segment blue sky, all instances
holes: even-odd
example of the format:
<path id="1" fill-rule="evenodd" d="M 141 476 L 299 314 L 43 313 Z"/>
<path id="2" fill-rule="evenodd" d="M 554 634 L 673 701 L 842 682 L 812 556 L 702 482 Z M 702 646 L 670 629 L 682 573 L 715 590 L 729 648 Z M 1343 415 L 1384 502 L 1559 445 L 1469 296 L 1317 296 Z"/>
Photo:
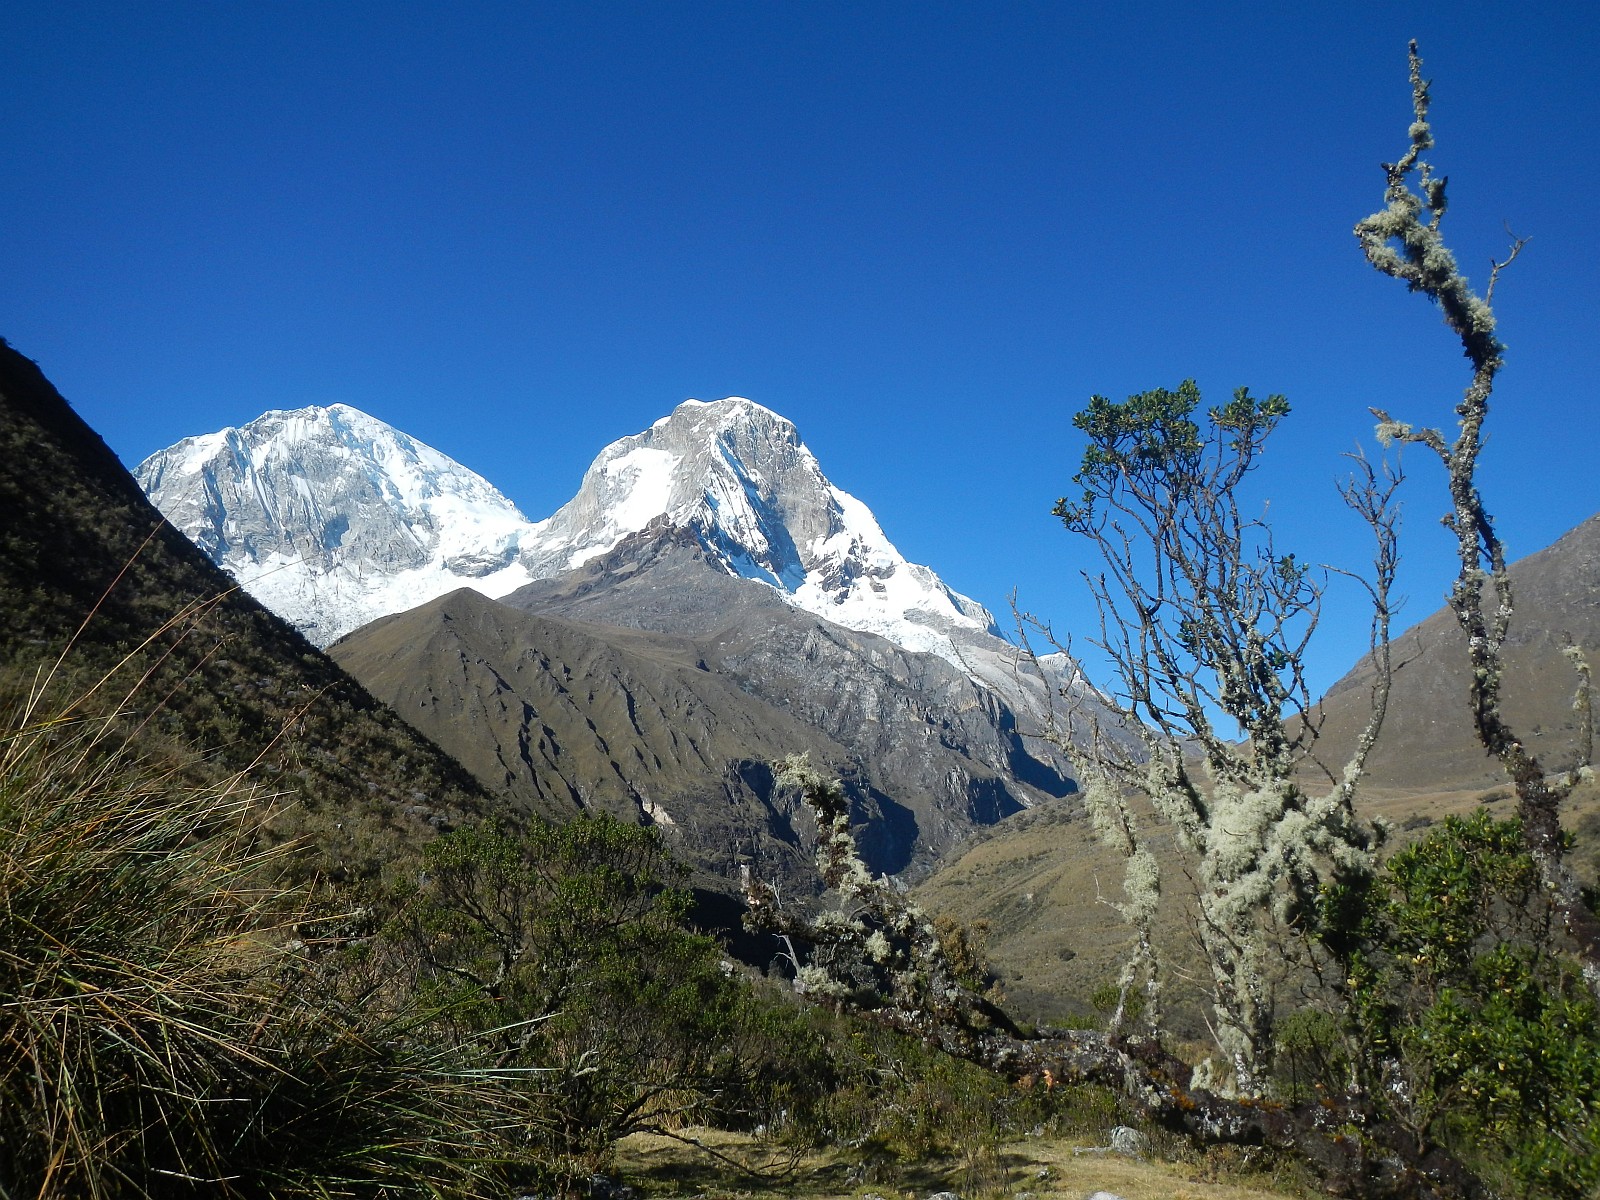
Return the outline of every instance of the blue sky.
<path id="1" fill-rule="evenodd" d="M 1069 417 L 1095 392 L 1117 397 L 1191 376 L 1217 401 L 1239 385 L 1287 395 L 1294 408 L 1254 485 L 1300 557 L 1359 566 L 1365 547 L 1332 498 L 1341 453 L 1370 438 L 1369 404 L 1419 423 L 1449 424 L 1466 375 L 1459 350 L 1427 304 L 1365 266 L 1349 229 L 1381 203 L 1381 162 L 1402 153 L 1409 116 L 1404 46 L 1417 36 L 1435 86 L 1436 165 L 1451 177 L 1447 235 L 1477 282 L 1512 230 L 1533 240 L 1496 295 L 1507 358 L 1482 482 L 1514 553 L 1533 551 L 1597 510 L 1594 385 L 1599 374 L 1600 15 L 1579 4 L 771 3 L 86 3 L 13 0 L 0 13 L 5 85 L 0 90 L 0 334 L 35 359 L 129 465 L 178 438 L 306 403 L 350 402 L 482 472 L 536 519 L 568 500 L 594 453 L 690 398 L 745 394 L 793 419 L 836 483 L 867 501 L 903 552 L 995 608 L 1017 587 L 1024 605 L 1081 630 L 1091 614 L 1076 572 L 1091 560 L 1049 515 L 1079 456 Z M 1441 472 L 1414 453 L 1408 490 L 1406 617 L 1436 608 L 1449 580 Z M 1336 590 L 1315 677 L 1329 683 L 1361 649 L 1365 618 Z"/>

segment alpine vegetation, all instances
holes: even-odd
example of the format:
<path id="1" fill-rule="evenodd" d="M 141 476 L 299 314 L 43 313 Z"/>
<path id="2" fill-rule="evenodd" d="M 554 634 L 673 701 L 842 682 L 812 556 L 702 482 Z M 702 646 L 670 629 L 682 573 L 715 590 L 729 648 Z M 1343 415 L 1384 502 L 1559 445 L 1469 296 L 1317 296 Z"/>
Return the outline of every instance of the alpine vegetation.
<path id="1" fill-rule="evenodd" d="M 1361 460 L 1343 495 L 1376 537 L 1371 648 L 1379 665 L 1370 719 L 1349 762 L 1319 794 L 1300 782 L 1319 735 L 1304 674 L 1304 653 L 1319 620 L 1322 592 L 1317 571 L 1277 547 L 1266 523 L 1243 513 L 1240 489 L 1289 406 L 1281 395 L 1258 399 L 1241 387 L 1230 402 L 1200 415 L 1200 390 L 1188 380 L 1175 391 L 1155 389 L 1118 404 L 1096 395 L 1074 423 L 1090 440 L 1075 480 L 1083 494 L 1054 508 L 1067 528 L 1092 540 L 1106 567 L 1086 577 L 1100 609 L 1101 644 L 1119 675 L 1112 705 L 1143 737 L 1143 756 L 1129 757 L 1091 731 L 1087 740 L 1066 729 L 1060 744 L 1081 757 L 1088 804 L 1105 839 L 1126 859 L 1124 910 L 1137 931 L 1134 953 L 1121 980 L 1120 1020 L 1129 988 L 1143 973 L 1152 1021 L 1159 1016 L 1161 962 L 1150 933 L 1162 881 L 1126 793 L 1134 789 L 1172 829 L 1192 873 L 1195 932 L 1211 976 L 1215 1039 L 1226 1073 L 1203 1070 L 1196 1084 L 1260 1096 L 1271 1056 L 1276 1001 L 1270 960 L 1315 909 L 1317 891 L 1331 874 L 1372 871 L 1380 832 L 1358 816 L 1353 803 L 1364 764 L 1385 719 L 1388 688 L 1389 591 L 1396 559 L 1396 521 L 1392 498 L 1400 479 Z"/>
<path id="2" fill-rule="evenodd" d="M 1449 602 L 1466 636 L 1472 718 L 1482 745 L 1504 765 L 1518 796 L 1517 820 L 1453 816 L 1385 859 L 1386 827 L 1357 810 L 1357 792 L 1390 708 L 1390 592 L 1396 567 L 1398 468 L 1356 456 L 1342 498 L 1373 534 L 1370 696 L 1366 718 L 1343 761 L 1325 765 L 1316 753 L 1323 712 L 1307 690 L 1304 654 L 1318 623 L 1326 575 L 1276 544 L 1270 527 L 1248 514 L 1245 486 L 1288 402 L 1239 390 L 1229 402 L 1206 409 L 1193 381 L 1114 402 L 1095 396 L 1074 421 L 1089 441 L 1075 480 L 1081 491 L 1054 508 L 1068 529 L 1092 539 L 1105 565 L 1088 579 L 1101 614 L 1100 643 L 1118 670 L 1109 708 L 1143 733 L 1143 757 L 1123 753 L 1069 694 L 1060 741 L 1074 757 L 1096 826 L 1125 861 L 1124 912 L 1134 929 L 1132 958 L 1116 985 L 1106 1031 L 1032 1029 L 1008 1017 L 976 977 L 953 968 L 967 942 L 939 933 L 914 904 L 860 864 L 835 782 L 800 763 L 785 769 L 818 821 L 818 866 L 838 905 L 818 918 L 786 911 L 770 887 L 748 884 L 752 923 L 787 936 L 805 995 L 847 1007 L 1016 1079 L 1096 1081 L 1116 1089 L 1141 1118 L 1205 1143 L 1277 1146 L 1308 1166 L 1328 1194 L 1370 1197 L 1591 1196 L 1600 1176 L 1600 1071 L 1596 1070 L 1600 924 L 1565 858 L 1559 804 L 1593 779 L 1589 658 L 1574 644 L 1565 653 L 1579 678 L 1571 766 L 1553 776 L 1540 766 L 1502 712 L 1502 675 L 1512 608 L 1510 569 L 1473 477 L 1489 395 L 1502 355 L 1489 302 L 1501 262 L 1481 299 L 1469 289 L 1439 235 L 1445 187 L 1421 156 L 1432 144 L 1419 57 L 1411 46 L 1411 150 L 1387 171 L 1386 209 L 1356 226 L 1369 261 L 1436 300 L 1474 367 L 1455 441 L 1378 413 L 1380 441 L 1420 443 L 1447 468 L 1461 568 Z M 1158 913 L 1177 904 L 1208 974 L 1210 1053 L 1184 1052 L 1162 1013 L 1163 977 L 1175 969 L 1155 940 Z M 1163 880 L 1153 822 L 1170 831 L 1188 888 Z"/>
<path id="3" fill-rule="evenodd" d="M 1434 146 L 1429 120 L 1430 84 L 1421 75 L 1422 61 L 1413 40 L 1409 54 L 1414 120 L 1406 153 L 1386 168 L 1385 208 L 1359 222 L 1354 231 L 1370 264 L 1436 303 L 1472 367 L 1472 376 L 1456 409 L 1460 430 L 1452 442 L 1435 428 L 1416 428 L 1375 409 L 1379 439 L 1423 446 L 1437 456 L 1446 469 L 1451 506 L 1443 521 L 1456 538 L 1459 569 L 1448 602 L 1465 634 L 1472 671 L 1470 705 L 1476 734 L 1486 751 L 1499 760 L 1516 791 L 1526 845 L 1556 903 L 1565 930 L 1578 947 L 1588 985 L 1600 998 L 1600 923 L 1563 858 L 1560 805 L 1591 769 L 1593 732 L 1589 665 L 1581 647 L 1567 647 L 1578 685 L 1574 706 L 1582 717 L 1577 756 L 1568 770 L 1551 776 L 1510 723 L 1502 706 L 1504 651 L 1515 605 L 1505 550 L 1476 482 L 1476 468 L 1495 380 L 1506 352 L 1497 335 L 1491 299 L 1502 271 L 1520 254 L 1528 239 L 1515 239 L 1504 261 L 1494 262 L 1482 297 L 1474 292 L 1439 232 L 1447 205 L 1445 180 L 1422 155 Z"/>
<path id="4" fill-rule="evenodd" d="M 128 743 L 123 709 L 101 717 L 41 705 L 38 695 L 11 710 L 0 737 L 0 1152 L 0 1193 L 9 1196 L 287 1196 L 325 1194 L 375 1195 L 398 1180 L 427 1180 L 471 1194 L 478 1165 L 462 1152 L 477 1116 L 492 1109 L 495 1096 L 448 1085 L 444 1062 L 423 1050 L 405 1013 L 353 999 L 310 955 L 293 930 L 319 927 L 307 894 L 279 883 L 287 850 L 264 837 L 271 801 L 237 776 L 210 787 L 194 787 L 177 771 L 140 758 Z"/>

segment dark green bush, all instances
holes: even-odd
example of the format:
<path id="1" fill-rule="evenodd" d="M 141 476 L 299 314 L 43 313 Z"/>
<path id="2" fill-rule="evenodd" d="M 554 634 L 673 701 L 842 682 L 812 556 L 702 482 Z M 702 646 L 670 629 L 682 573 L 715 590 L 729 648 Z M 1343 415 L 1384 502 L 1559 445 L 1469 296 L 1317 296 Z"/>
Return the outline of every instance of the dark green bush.
<path id="1" fill-rule="evenodd" d="M 1411 1130 L 1420 1147 L 1443 1144 L 1498 1189 L 1529 1197 L 1585 1197 L 1600 1186 L 1600 1025 L 1594 1004 L 1567 952 L 1516 820 L 1496 821 L 1481 809 L 1468 818 L 1450 817 L 1421 840 L 1393 857 L 1380 877 L 1347 882 L 1324 893 L 1323 938 L 1344 973 L 1349 1020 L 1343 1043 L 1357 1047 L 1357 1074 L 1379 1114 Z M 1309 1020 L 1286 1051 L 1288 1061 L 1307 1070 L 1295 1076 L 1297 1087 L 1320 1066 L 1322 1086 L 1342 1089 L 1350 1057 L 1335 1048 L 1328 1027 Z"/>
<path id="2" fill-rule="evenodd" d="M 1007 1141 L 1043 1128 L 1105 1140 L 1111 1128 L 1130 1119 L 1112 1091 L 1094 1086 L 1058 1086 L 1042 1077 L 1015 1083 L 971 1063 L 955 1059 L 902 1034 L 846 1016 L 834 1016 L 813 1009 L 812 1019 L 825 1028 L 834 1072 L 834 1087 L 805 1111 L 793 1134 L 813 1145 L 845 1147 L 867 1165 L 885 1168 L 936 1159 L 978 1160 Z"/>
<path id="3" fill-rule="evenodd" d="M 518 1118 L 528 1150 L 544 1166 L 523 1182 L 565 1182 L 605 1166 L 616 1140 L 635 1131 L 673 1131 L 691 1122 L 735 1128 L 775 1124 L 827 1076 L 818 1036 L 792 1008 L 761 997 L 712 939 L 685 930 L 690 895 L 677 886 L 685 872 L 666 852 L 656 831 L 600 815 L 560 825 L 537 821 L 518 831 L 478 825 L 447 834 L 428 847 L 421 879 L 400 894 L 384 940 L 407 956 L 417 989 L 443 1014 L 441 1037 L 475 1045 L 485 1071 L 520 1074 Z"/>
<path id="4" fill-rule="evenodd" d="M 1275 1096 L 1293 1105 L 1315 1101 L 1322 1092 L 1343 1090 L 1342 1081 L 1348 1078 L 1348 1063 L 1344 1038 L 1336 1016 L 1315 1008 L 1300 1008 L 1281 1016 L 1276 1025 L 1273 1083 Z"/>

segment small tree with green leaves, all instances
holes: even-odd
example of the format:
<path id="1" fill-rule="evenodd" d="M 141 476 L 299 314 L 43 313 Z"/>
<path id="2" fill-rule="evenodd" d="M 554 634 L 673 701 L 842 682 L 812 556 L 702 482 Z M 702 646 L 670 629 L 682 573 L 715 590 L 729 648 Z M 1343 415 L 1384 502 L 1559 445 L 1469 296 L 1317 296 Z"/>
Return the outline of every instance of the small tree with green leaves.
<path id="1" fill-rule="evenodd" d="M 1150 1020 L 1158 1020 L 1159 972 L 1150 930 L 1161 895 L 1160 874 L 1127 795 L 1142 792 L 1157 817 L 1170 825 L 1194 879 L 1195 932 L 1210 972 L 1215 1038 L 1228 1072 L 1202 1081 L 1252 1095 L 1262 1092 L 1271 1051 L 1274 1004 L 1268 930 L 1303 923 L 1328 871 L 1371 872 L 1378 832 L 1357 817 L 1353 802 L 1365 761 L 1381 726 L 1387 703 L 1389 595 L 1396 560 L 1393 494 L 1399 478 L 1359 458 L 1342 494 L 1376 537 L 1372 641 L 1379 668 L 1370 719 L 1350 759 L 1320 793 L 1303 785 L 1319 730 L 1305 676 L 1305 651 L 1320 618 L 1324 574 L 1279 548 L 1266 521 L 1246 513 L 1239 491 L 1290 406 L 1282 396 L 1255 397 L 1241 387 L 1227 404 L 1203 410 L 1199 388 L 1187 380 L 1175 390 L 1155 389 L 1116 403 L 1096 395 L 1073 422 L 1089 439 L 1075 481 L 1083 491 L 1054 509 L 1068 529 L 1093 541 L 1105 567 L 1087 577 L 1100 611 L 1100 646 L 1111 659 L 1118 683 L 1108 698 L 1117 714 L 1142 737 L 1143 756 L 1124 755 L 1096 729 L 1065 729 L 1060 743 L 1076 758 L 1096 826 L 1126 859 L 1126 912 L 1137 931 L 1136 948 L 1122 979 L 1123 995 L 1144 972 Z"/>

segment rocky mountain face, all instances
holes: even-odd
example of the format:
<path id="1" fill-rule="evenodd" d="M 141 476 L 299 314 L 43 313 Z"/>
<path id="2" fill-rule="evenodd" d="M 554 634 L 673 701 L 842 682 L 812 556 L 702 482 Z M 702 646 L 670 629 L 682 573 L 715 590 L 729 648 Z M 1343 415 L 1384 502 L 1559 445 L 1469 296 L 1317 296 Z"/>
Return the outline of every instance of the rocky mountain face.
<path id="1" fill-rule="evenodd" d="M 905 561 L 866 506 L 831 484 L 791 423 L 748 399 L 731 398 L 713 403 L 687 401 L 643 433 L 614 442 L 596 458 L 574 499 L 538 527 L 529 569 L 539 580 L 505 599 L 515 606 L 601 623 L 748 643 L 746 654 L 719 660 L 751 691 L 792 705 L 804 693 L 814 698 L 807 708 L 823 729 L 851 744 L 899 737 L 896 721 L 856 720 L 858 707 L 828 690 L 852 678 L 858 662 L 892 694 L 917 693 L 906 712 L 947 711 L 958 725 L 978 721 L 984 731 L 965 730 L 953 739 L 1005 779 L 1029 780 L 1058 795 L 1067 772 L 1064 759 L 1040 739 L 1020 736 L 1050 730 L 1063 686 L 1094 706 L 1095 698 L 1064 654 L 1027 664 L 998 634 L 990 611 L 947 587 L 930 568 Z M 944 661 L 884 671 L 884 646 L 865 653 L 863 633 L 887 640 L 903 665 L 922 653 Z M 723 614 L 762 609 L 765 639 L 736 628 Z M 779 636 L 777 629 L 816 631 L 804 613 L 821 618 L 833 632 L 819 639 L 834 650 L 820 653 L 817 639 Z M 1031 802 L 1025 791 L 971 806 L 988 814 Z M 950 785 L 948 803 L 968 807 L 968 781 Z M 964 676 L 961 695 L 949 691 Z"/>
<path id="2" fill-rule="evenodd" d="M 147 460 L 138 474 L 174 521 L 283 613 L 325 638 L 358 620 L 430 600 L 464 582 L 518 610 L 524 621 L 481 607 L 467 623 L 459 595 L 333 644 L 336 658 L 494 786 L 526 800 L 630 809 L 642 820 L 690 810 L 701 828 L 721 830 L 691 853 L 726 873 L 739 853 L 792 853 L 790 831 L 772 815 L 770 783 L 748 775 L 747 764 L 809 749 L 853 782 L 876 866 L 920 871 L 973 830 L 1073 787 L 1066 761 L 1041 738 L 1062 685 L 1093 701 L 1062 656 L 1019 669 L 1016 650 L 995 634 L 991 614 L 897 552 L 866 507 L 831 484 L 791 423 L 750 400 L 687 401 L 644 432 L 615 442 L 595 459 L 574 499 L 545 521 L 529 522 L 483 480 L 383 423 L 342 407 L 270 414 L 243 428 L 188 440 Z M 663 729 L 712 724 L 663 753 L 634 719 L 642 702 Z M 538 658 L 607 682 L 555 690 L 555 671 L 528 673 Z M 666 689 L 660 672 L 669 660 L 696 672 Z M 479 631 L 472 647 L 461 641 L 469 623 Z"/>
<path id="3" fill-rule="evenodd" d="M 522 562 L 521 540 L 533 527 L 512 503 L 473 471 L 356 409 L 335 405 L 268 413 L 244 426 L 188 438 L 146 459 L 134 472 L 140 485 L 167 518 L 253 595 L 321 646 L 381 615 L 403 610 L 466 584 L 496 596 L 534 579 Z"/>
<path id="4" fill-rule="evenodd" d="M 742 864 L 798 893 L 815 887 L 808 846 L 814 827 L 795 793 L 775 786 L 772 762 L 801 752 L 839 769 L 864 836 L 865 852 L 881 870 L 903 870 L 918 844 L 917 816 L 885 792 L 872 767 L 799 715 L 744 691 L 734 679 L 707 662 L 707 646 L 693 639 L 604 627 L 523 612 L 464 589 L 407 612 L 373 622 L 330 648 L 336 660 L 438 741 L 486 784 L 525 807 L 600 812 L 658 826 L 679 855 L 727 888 Z"/>
<path id="5" fill-rule="evenodd" d="M 330 647 L 335 659 L 473 768 L 487 784 L 522 792 L 541 776 L 566 779 L 573 799 L 653 821 L 671 815 L 669 834 L 693 859 L 727 877 L 740 856 L 792 858 L 795 845 L 787 806 L 774 822 L 770 771 L 755 767 L 801 751 L 843 776 L 857 803 L 865 852 L 879 871 L 921 873 L 968 834 L 1044 799 L 1072 791 L 1069 773 L 1018 727 L 1018 718 L 995 693 L 936 655 L 910 652 L 876 635 L 849 630 L 793 607 L 764 585 L 726 574 L 691 531 L 661 523 L 557 580 L 536 582 L 495 604 L 478 598 L 470 623 L 457 613 L 471 602 L 464 592 L 364 628 Z M 494 700 L 439 704 L 444 693 L 492 695 Z M 694 828 L 717 832 L 710 842 L 691 833 Z"/>
<path id="6" fill-rule="evenodd" d="M 1018 725 L 1021 719 L 997 693 L 936 655 L 908 651 L 882 637 L 845 628 L 791 606 L 769 586 L 728 574 L 692 531 L 660 521 L 571 573 L 529 585 L 496 603 L 466 590 L 366 626 L 329 647 L 334 659 L 469 767 L 484 783 L 528 802 L 568 803 L 658 823 L 686 858 L 726 881 L 743 861 L 762 864 L 793 885 L 811 885 L 793 798 L 775 793 L 769 764 L 790 753 L 807 753 L 843 777 L 861 827 L 863 850 L 875 870 L 920 875 L 978 828 L 1073 789 L 1068 768 Z"/>
<path id="7" fill-rule="evenodd" d="M 1034 714 L 1019 714 L 993 689 L 937 655 L 912 652 L 876 635 L 852 630 L 794 608 L 763 586 L 724 573 L 692 531 L 662 523 L 626 539 L 607 554 L 557 579 L 536 582 L 503 599 L 504 604 L 524 611 L 689 638 L 697 645 L 701 664 L 736 681 L 741 689 L 794 715 L 844 746 L 862 772 L 916 815 L 917 856 L 924 862 L 950 848 L 975 827 L 990 824 L 1047 796 L 1064 796 L 1073 789 L 1068 768 L 1043 741 L 1027 736 Z"/>

